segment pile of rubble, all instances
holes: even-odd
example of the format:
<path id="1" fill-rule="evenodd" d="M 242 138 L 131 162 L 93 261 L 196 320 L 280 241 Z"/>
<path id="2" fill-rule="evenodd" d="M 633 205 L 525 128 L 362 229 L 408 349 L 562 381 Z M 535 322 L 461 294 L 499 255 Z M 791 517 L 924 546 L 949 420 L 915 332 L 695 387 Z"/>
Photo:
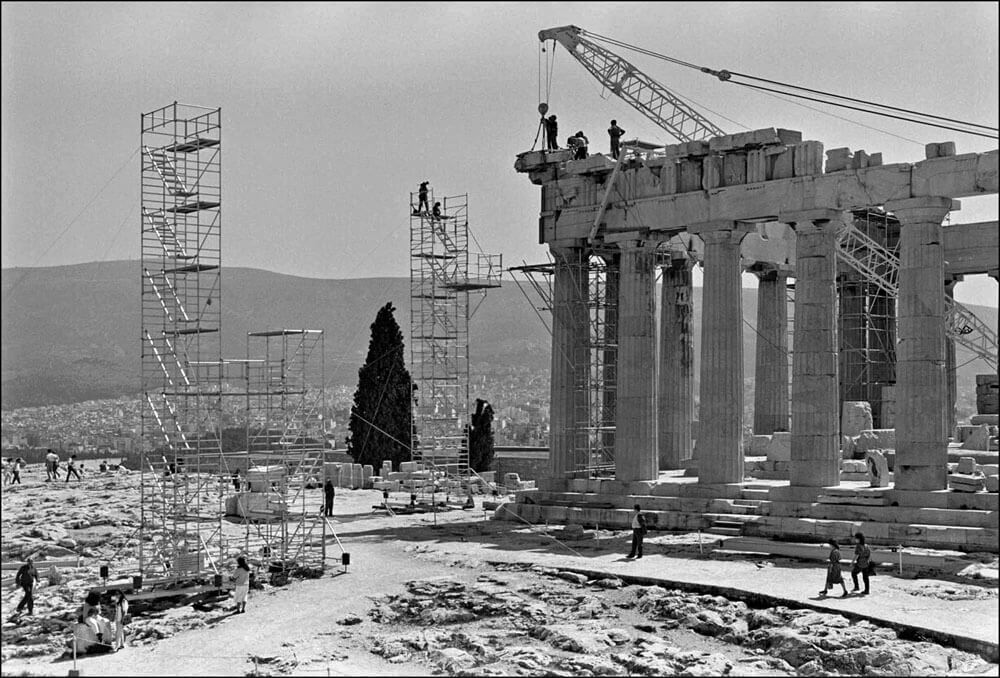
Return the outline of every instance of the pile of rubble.
<path id="1" fill-rule="evenodd" d="M 975 655 L 929 643 L 900 639 L 896 631 L 864 621 L 853 622 L 840 615 L 780 607 L 760 611 L 719 596 L 691 594 L 655 586 L 625 586 L 616 578 L 589 580 L 585 575 L 535 566 L 514 576 L 501 572 L 483 575 L 469 585 L 448 577 L 408 582 L 406 594 L 379 598 L 370 614 L 373 620 L 401 632 L 376 638 L 371 650 L 392 663 L 419 661 L 453 675 L 828 675 L 832 674 L 909 675 L 972 673 L 997 669 Z M 692 641 L 691 631 L 701 640 Z M 424 630 L 408 630 L 414 625 Z"/>

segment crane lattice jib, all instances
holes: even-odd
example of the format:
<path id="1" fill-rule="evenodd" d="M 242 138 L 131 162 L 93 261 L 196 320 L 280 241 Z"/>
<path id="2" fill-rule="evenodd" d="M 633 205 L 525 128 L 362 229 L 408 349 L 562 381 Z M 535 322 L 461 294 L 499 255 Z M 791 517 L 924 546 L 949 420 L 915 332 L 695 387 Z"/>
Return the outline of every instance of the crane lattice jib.
<path id="1" fill-rule="evenodd" d="M 586 32 L 574 25 L 543 30 L 539 32 L 539 41 L 556 40 L 604 86 L 683 142 L 703 140 L 713 136 L 723 136 L 725 132 L 660 84 L 642 72 L 626 60 L 585 37 Z"/>
<path id="2" fill-rule="evenodd" d="M 897 298 L 899 261 L 897 255 L 879 244 L 850 223 L 845 223 L 837 233 L 838 257 L 847 264 L 865 276 L 867 280 L 880 288 L 892 298 Z M 945 295 L 945 327 L 947 336 L 966 348 L 993 368 L 997 369 L 998 336 L 993 329 L 960 303 Z"/>

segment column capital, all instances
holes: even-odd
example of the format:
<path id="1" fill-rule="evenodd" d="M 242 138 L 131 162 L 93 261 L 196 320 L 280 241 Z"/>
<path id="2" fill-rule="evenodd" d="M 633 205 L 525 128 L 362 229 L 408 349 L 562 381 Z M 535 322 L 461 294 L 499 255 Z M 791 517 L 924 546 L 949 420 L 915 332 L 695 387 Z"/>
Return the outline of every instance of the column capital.
<path id="1" fill-rule="evenodd" d="M 794 265 L 771 262 L 762 262 L 758 261 L 745 268 L 746 272 L 754 274 L 760 281 L 766 278 L 772 280 L 781 277 L 788 277 L 794 273 Z"/>
<path id="2" fill-rule="evenodd" d="M 720 231 L 740 231 L 745 234 L 756 230 L 756 224 L 751 222 L 728 220 L 712 220 L 688 225 L 685 230 L 690 234 L 699 236 L 705 233 Z"/>
<path id="3" fill-rule="evenodd" d="M 944 197 L 927 196 L 887 201 L 884 206 L 886 210 L 893 213 L 903 225 L 910 223 L 941 223 L 949 211 L 959 210 L 961 206 L 960 201 Z"/>
<path id="4" fill-rule="evenodd" d="M 616 243 L 621 252 L 641 250 L 645 250 L 651 253 L 655 252 L 659 243 L 655 240 L 633 239 L 629 239 L 627 240 L 621 240 Z"/>
<path id="5" fill-rule="evenodd" d="M 549 249 L 553 257 L 557 257 L 582 256 L 590 251 L 583 244 L 584 240 L 579 240 L 577 244 L 572 244 L 568 241 L 563 241 L 558 244 L 549 243 Z"/>
<path id="6" fill-rule="evenodd" d="M 690 234 L 699 236 L 704 243 L 740 244 L 747 234 L 756 230 L 756 224 L 749 222 L 745 222 L 726 220 L 721 220 L 689 225 L 686 230 Z"/>
<path id="7" fill-rule="evenodd" d="M 802 227 L 814 226 L 820 228 L 825 224 L 832 222 L 838 224 L 844 222 L 847 218 L 845 210 L 840 210 L 824 208 L 817 209 L 793 211 L 780 211 L 778 217 L 777 221 L 787 224 L 797 230 Z"/>

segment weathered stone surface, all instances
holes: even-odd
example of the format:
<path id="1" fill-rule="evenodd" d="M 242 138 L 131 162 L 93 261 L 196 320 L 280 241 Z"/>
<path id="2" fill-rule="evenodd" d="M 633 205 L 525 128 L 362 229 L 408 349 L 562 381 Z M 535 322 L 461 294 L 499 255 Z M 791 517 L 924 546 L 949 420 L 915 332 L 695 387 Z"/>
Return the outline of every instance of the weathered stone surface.
<path id="1" fill-rule="evenodd" d="M 875 450 L 870 450 L 866 452 L 865 460 L 870 484 L 871 487 L 888 487 L 889 481 L 889 471 L 887 462 L 885 456 L 882 452 Z"/>
<path id="2" fill-rule="evenodd" d="M 977 492 L 985 489 L 985 476 L 981 474 L 967 474 L 955 473 L 948 476 L 948 480 L 949 488 L 954 491 L 967 492 Z"/>
<path id="3" fill-rule="evenodd" d="M 990 450 L 990 439 L 996 437 L 996 432 L 989 426 L 984 424 L 978 426 L 971 432 L 966 434 L 966 437 L 962 445 L 962 449 L 977 450 Z"/>
<path id="4" fill-rule="evenodd" d="M 871 430 L 873 421 L 871 407 L 870 403 L 863 401 L 846 401 L 842 404 L 841 427 L 841 434 L 845 436 L 858 436 L 863 431 Z"/>
<path id="5" fill-rule="evenodd" d="M 767 450 L 767 459 L 770 461 L 790 461 L 791 457 L 791 432 L 777 431 L 771 437 L 770 444 Z"/>

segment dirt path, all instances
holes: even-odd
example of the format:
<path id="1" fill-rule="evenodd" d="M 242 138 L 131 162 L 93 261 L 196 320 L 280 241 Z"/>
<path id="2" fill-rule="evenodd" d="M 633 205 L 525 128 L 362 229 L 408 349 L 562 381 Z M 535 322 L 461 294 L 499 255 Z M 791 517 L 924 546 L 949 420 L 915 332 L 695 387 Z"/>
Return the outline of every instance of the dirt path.
<path id="1" fill-rule="evenodd" d="M 628 545 L 624 532 L 599 534 L 599 540 L 558 542 L 541 532 L 543 528 L 489 520 L 482 510 L 442 512 L 436 518 L 426 515 L 387 517 L 371 512 L 379 497 L 373 491 L 342 491 L 337 498 L 338 535 L 352 558 L 347 574 L 335 565 L 321 579 L 293 581 L 289 586 L 252 593 L 246 614 L 234 615 L 217 611 L 203 613 L 195 627 L 155 642 L 130 646 L 117 654 L 79 658 L 80 675 L 244 675 L 256 670 L 259 674 L 331 675 L 434 675 L 437 670 L 429 663 L 417 663 L 404 654 L 390 660 L 371 652 L 377 640 L 398 629 L 375 622 L 370 615 L 379 597 L 404 595 L 406 581 L 442 577 L 470 586 L 496 569 L 487 563 L 517 563 L 593 570 L 621 576 L 626 575 L 719 585 L 782 597 L 792 604 L 801 600 L 831 612 L 848 611 L 945 627 L 996 642 L 998 613 L 995 586 L 974 586 L 951 582 L 882 576 L 873 580 L 874 596 L 815 600 L 823 568 L 789 561 L 710 559 L 699 557 L 697 547 L 680 536 L 651 536 L 642 561 L 627 561 L 622 557 Z M 72 663 L 45 655 L 31 658 L 10 658 L 3 662 L 3 675 L 53 675 L 72 668 Z M 44 615 L 45 588 L 39 592 L 39 608 Z M 950 598 L 932 594 L 947 590 L 954 592 Z M 4 615 L 10 612 L 5 596 Z"/>

